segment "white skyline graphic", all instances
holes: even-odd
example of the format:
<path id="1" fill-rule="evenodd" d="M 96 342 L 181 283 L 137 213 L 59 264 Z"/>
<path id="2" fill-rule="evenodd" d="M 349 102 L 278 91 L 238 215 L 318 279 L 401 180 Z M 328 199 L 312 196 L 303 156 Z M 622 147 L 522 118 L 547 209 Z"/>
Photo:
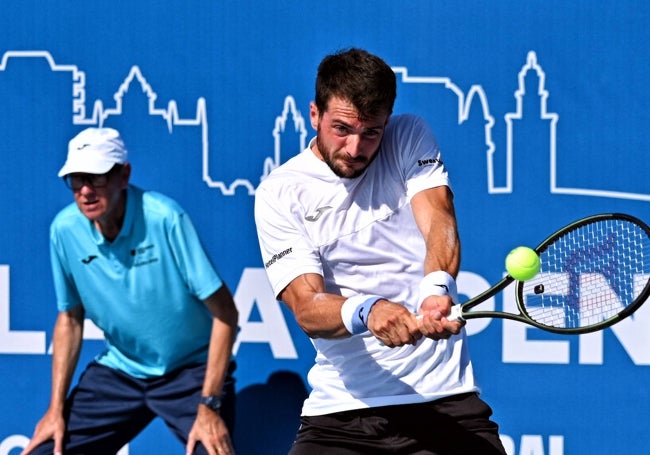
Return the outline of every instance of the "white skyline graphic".
<path id="1" fill-rule="evenodd" d="M 487 194 L 505 194 L 513 192 L 514 121 L 523 119 L 523 104 L 526 93 L 525 77 L 533 71 L 538 79 L 537 95 L 540 101 L 539 118 L 549 122 L 549 193 L 646 201 L 650 201 L 650 194 L 621 192 L 598 189 L 563 187 L 557 186 L 557 126 L 560 114 L 547 111 L 547 101 L 550 95 L 545 86 L 546 75 L 534 51 L 530 51 L 518 75 L 518 86 L 514 94 L 516 110 L 505 114 L 506 136 L 505 165 L 506 182 L 502 187 L 495 184 L 495 155 L 498 151 L 493 138 L 495 119 L 490 110 L 488 99 L 482 86 L 474 83 L 466 94 L 448 77 L 411 76 L 406 67 L 392 67 L 398 78 L 404 84 L 437 84 L 450 91 L 457 97 L 457 121 L 459 126 L 469 119 L 472 102 L 477 98 L 484 121 L 484 142 L 486 150 Z M 243 187 L 249 195 L 254 195 L 257 184 L 245 178 L 236 178 L 230 182 L 214 179 L 210 172 L 210 161 L 218 162 L 219 147 L 210 147 L 206 99 L 201 97 L 196 101 L 195 116 L 187 118 L 180 117 L 176 100 L 170 100 L 165 108 L 157 105 L 157 95 L 137 65 L 132 66 L 128 74 L 113 95 L 114 102 L 108 107 L 102 100 L 94 100 L 89 116 L 87 110 L 86 87 L 86 73 L 73 64 L 58 64 L 47 50 L 32 51 L 6 51 L 0 62 L 0 72 L 6 71 L 12 59 L 44 59 L 52 72 L 70 72 L 72 82 L 72 121 L 73 125 L 102 126 L 109 117 L 122 115 L 122 103 L 124 96 L 133 85 L 140 87 L 148 101 L 148 114 L 164 121 L 171 135 L 175 126 L 194 126 L 201 129 L 202 178 L 207 187 L 219 190 L 223 196 L 233 196 L 238 188 Z M 282 136 L 289 133 L 296 135 L 297 151 L 303 150 L 306 146 L 307 130 L 305 119 L 297 108 L 295 98 L 290 95 L 285 97 L 282 110 L 275 120 L 272 132 L 273 140 L 273 155 L 260 160 L 260 181 L 290 157 L 282 155 Z"/>

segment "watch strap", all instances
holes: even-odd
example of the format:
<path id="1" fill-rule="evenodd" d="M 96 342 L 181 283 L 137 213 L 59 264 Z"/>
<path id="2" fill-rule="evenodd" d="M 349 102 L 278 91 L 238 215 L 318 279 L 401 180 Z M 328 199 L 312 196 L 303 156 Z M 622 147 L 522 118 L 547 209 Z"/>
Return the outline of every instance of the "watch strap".
<path id="1" fill-rule="evenodd" d="M 204 405 L 215 412 L 220 410 L 221 405 L 221 397 L 217 395 L 211 395 L 209 396 L 205 396 L 201 397 L 201 399 L 200 403 Z"/>

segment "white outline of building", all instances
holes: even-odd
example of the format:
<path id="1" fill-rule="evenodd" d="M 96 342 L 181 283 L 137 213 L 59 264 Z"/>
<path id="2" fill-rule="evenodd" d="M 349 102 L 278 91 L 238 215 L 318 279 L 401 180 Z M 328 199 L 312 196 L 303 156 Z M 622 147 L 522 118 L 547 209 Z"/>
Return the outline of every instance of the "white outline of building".
<path id="1" fill-rule="evenodd" d="M 466 95 L 449 77 L 410 76 L 406 67 L 393 67 L 393 71 L 405 84 L 439 84 L 457 96 L 458 124 L 464 123 L 469 117 L 473 100 L 478 97 L 485 122 L 484 133 L 486 152 L 486 165 L 489 194 L 501 194 L 512 193 L 513 167 L 513 120 L 523 119 L 523 98 L 526 93 L 525 78 L 529 71 L 535 71 L 539 81 L 537 94 L 540 98 L 540 118 L 551 122 L 549 142 L 549 161 L 550 193 L 646 201 L 650 201 L 650 194 L 644 194 L 580 188 L 561 187 L 557 186 L 557 125 L 560 115 L 548 111 L 547 104 L 549 93 L 545 87 L 546 75 L 538 61 L 535 51 L 530 51 L 518 75 L 518 89 L 514 92 L 516 111 L 505 114 L 506 132 L 506 186 L 495 186 L 494 156 L 497 151 L 491 134 L 495 121 L 490 112 L 487 96 L 481 85 L 472 85 Z M 206 100 L 202 97 L 197 100 L 196 115 L 192 118 L 180 118 L 176 100 L 170 100 L 166 108 L 156 107 L 157 94 L 152 88 L 137 65 L 133 66 L 113 96 L 116 105 L 107 109 L 101 100 L 94 101 L 91 116 L 86 117 L 86 74 L 75 65 L 62 65 L 55 62 L 50 52 L 42 50 L 25 51 L 5 51 L 0 62 L 0 71 L 5 71 L 11 58 L 40 58 L 46 61 L 53 72 L 70 72 L 73 80 L 72 119 L 74 125 L 102 125 L 111 115 L 121 115 L 123 97 L 135 79 L 147 97 L 149 115 L 163 118 L 171 134 L 174 126 L 200 126 L 202 146 L 202 178 L 208 187 L 218 189 L 225 196 L 233 196 L 239 187 L 244 187 L 249 195 L 254 195 L 256 186 L 247 179 L 237 178 L 229 184 L 225 182 L 213 180 L 210 174 L 210 158 L 215 152 L 210 150 Z M 285 97 L 282 113 L 276 119 L 272 133 L 274 140 L 273 156 L 263 159 L 260 181 L 281 164 L 281 136 L 285 131 L 290 116 L 299 139 L 300 150 L 304 149 L 307 133 L 305 119 L 297 108 L 294 97 L 290 95 Z"/>

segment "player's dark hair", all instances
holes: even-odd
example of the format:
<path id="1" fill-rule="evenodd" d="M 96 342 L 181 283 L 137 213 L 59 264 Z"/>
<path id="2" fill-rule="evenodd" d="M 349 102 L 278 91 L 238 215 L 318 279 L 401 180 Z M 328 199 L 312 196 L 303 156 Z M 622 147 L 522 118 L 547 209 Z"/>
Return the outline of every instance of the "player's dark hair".
<path id="1" fill-rule="evenodd" d="M 352 48 L 326 56 L 319 65 L 316 81 L 316 87 L 315 104 L 321 114 L 327 110 L 329 100 L 334 96 L 344 99 L 352 103 L 359 113 L 361 118 L 368 118 L 385 113 L 391 115 L 396 95 L 396 78 L 392 69 L 380 58 L 361 49 Z"/>

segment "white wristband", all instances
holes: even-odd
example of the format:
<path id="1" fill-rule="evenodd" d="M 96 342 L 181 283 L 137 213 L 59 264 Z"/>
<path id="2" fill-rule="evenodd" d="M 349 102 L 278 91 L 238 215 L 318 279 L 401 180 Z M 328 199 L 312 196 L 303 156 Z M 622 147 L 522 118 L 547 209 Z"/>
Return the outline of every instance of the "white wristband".
<path id="1" fill-rule="evenodd" d="M 440 296 L 449 295 L 454 303 L 458 303 L 458 295 L 456 282 L 450 274 L 441 270 L 432 272 L 423 277 L 419 286 L 419 302 L 418 311 L 424 299 L 429 296 L 434 295 Z"/>
<path id="2" fill-rule="evenodd" d="M 383 297 L 372 295 L 358 295 L 349 298 L 344 302 L 341 308 L 341 316 L 343 323 L 348 331 L 353 335 L 363 333 L 367 331 L 367 319 L 373 305 L 379 300 L 383 299 Z"/>

